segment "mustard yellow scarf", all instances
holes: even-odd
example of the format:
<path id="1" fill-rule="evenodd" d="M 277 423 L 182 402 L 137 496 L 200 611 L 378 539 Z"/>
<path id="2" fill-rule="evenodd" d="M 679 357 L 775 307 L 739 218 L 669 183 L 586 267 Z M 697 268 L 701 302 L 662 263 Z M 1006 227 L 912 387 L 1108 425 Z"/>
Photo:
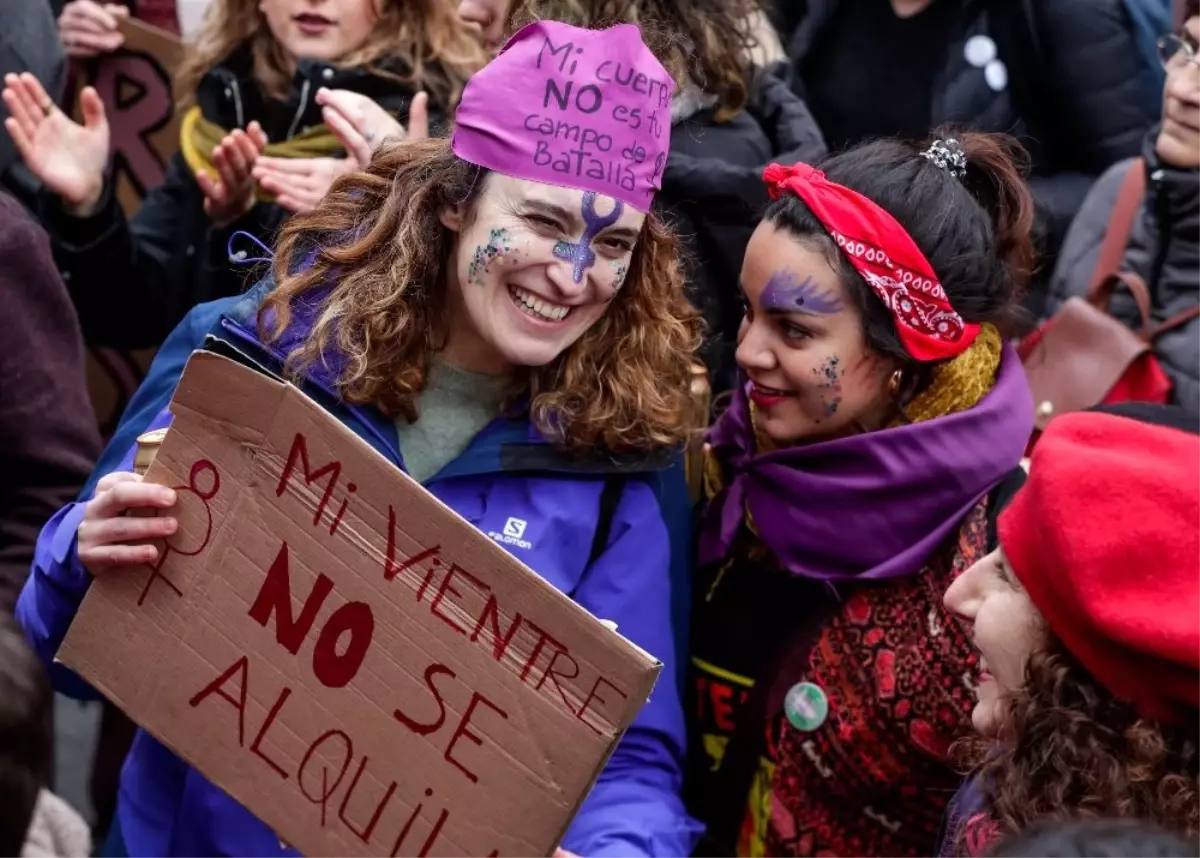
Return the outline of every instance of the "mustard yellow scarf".
<path id="1" fill-rule="evenodd" d="M 193 106 L 185 114 L 181 122 L 180 149 L 185 161 L 194 173 L 205 172 L 215 179 L 217 174 L 212 158 L 212 152 L 230 131 L 204 118 L 198 106 Z M 306 158 L 331 157 L 342 153 L 341 143 L 328 126 L 322 123 L 307 129 L 287 140 L 274 143 L 268 142 L 265 151 L 266 156 L 282 158 Z M 263 202 L 273 202 L 273 196 L 261 188 L 256 187 L 256 197 Z"/>

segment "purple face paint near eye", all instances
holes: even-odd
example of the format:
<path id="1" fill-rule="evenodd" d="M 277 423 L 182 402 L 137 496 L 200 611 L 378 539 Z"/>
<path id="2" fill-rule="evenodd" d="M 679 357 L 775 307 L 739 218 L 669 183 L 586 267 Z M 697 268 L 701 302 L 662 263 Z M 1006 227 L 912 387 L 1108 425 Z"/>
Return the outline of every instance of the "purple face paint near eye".
<path id="1" fill-rule="evenodd" d="M 768 280 L 762 296 L 762 307 L 769 312 L 791 313 L 795 312 L 820 315 L 831 315 L 841 312 L 843 308 L 841 300 L 830 291 L 824 290 L 810 277 L 804 277 L 802 281 L 794 272 L 784 269 L 773 273 Z"/>
<path id="2" fill-rule="evenodd" d="M 558 241 L 553 248 L 553 254 L 558 258 L 573 264 L 573 279 L 575 283 L 581 283 L 586 270 L 595 265 L 596 257 L 591 247 L 592 240 L 602 231 L 618 221 L 623 212 L 623 202 L 617 200 L 612 212 L 605 216 L 598 216 L 595 210 L 596 193 L 589 191 L 582 194 L 581 215 L 585 225 L 584 231 L 578 243 Z"/>

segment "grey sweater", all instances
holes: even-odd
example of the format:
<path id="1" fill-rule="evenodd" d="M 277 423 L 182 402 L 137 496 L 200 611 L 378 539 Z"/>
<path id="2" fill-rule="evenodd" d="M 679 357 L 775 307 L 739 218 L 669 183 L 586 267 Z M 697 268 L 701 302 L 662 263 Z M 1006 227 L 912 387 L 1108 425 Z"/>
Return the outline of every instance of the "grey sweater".
<path id="1" fill-rule="evenodd" d="M 424 389 L 418 399 L 418 420 L 411 424 L 402 418 L 396 422 L 401 452 L 409 475 L 419 482 L 426 481 L 459 455 L 482 429 L 498 415 L 509 381 L 506 376 L 488 376 L 466 371 L 438 361 L 432 367 Z"/>

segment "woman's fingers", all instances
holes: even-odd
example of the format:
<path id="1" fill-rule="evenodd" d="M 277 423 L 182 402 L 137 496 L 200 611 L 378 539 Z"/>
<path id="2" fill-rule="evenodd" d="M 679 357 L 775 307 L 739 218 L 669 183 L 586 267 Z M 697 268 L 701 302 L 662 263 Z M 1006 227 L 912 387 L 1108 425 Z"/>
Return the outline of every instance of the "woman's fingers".
<path id="1" fill-rule="evenodd" d="M 318 90 L 316 101 L 323 106 L 334 109 L 349 119 L 361 118 L 364 114 L 363 106 L 371 101 L 360 94 L 347 90 L 322 88 Z"/>
<path id="2" fill-rule="evenodd" d="M 261 156 L 256 160 L 254 168 L 255 176 L 260 171 L 266 174 L 276 175 L 307 176 L 313 172 L 311 159 L 303 158 L 278 158 L 266 156 Z"/>
<path id="3" fill-rule="evenodd" d="M 338 110 L 326 106 L 323 110 L 323 118 L 326 124 L 339 140 L 347 154 L 351 158 L 361 167 L 369 163 L 373 152 L 371 144 Z"/>
<path id="4" fill-rule="evenodd" d="M 428 94 L 420 91 L 414 98 L 410 107 L 409 124 L 407 131 L 409 139 L 426 139 L 429 135 L 428 102 Z"/>
<path id="5" fill-rule="evenodd" d="M 5 129 L 16 146 L 19 153 L 27 165 L 36 157 L 32 140 L 25 132 L 17 121 L 11 117 L 4 120 Z"/>
<path id="6" fill-rule="evenodd" d="M 232 161 L 232 147 L 221 144 L 214 150 L 213 163 L 218 173 L 220 183 L 223 187 L 218 189 L 218 194 L 213 195 L 213 199 L 227 197 L 233 193 L 233 188 L 239 184 L 238 172 Z"/>
<path id="7" fill-rule="evenodd" d="M 258 121 L 252 121 L 247 128 L 247 134 L 258 153 L 263 152 L 268 144 L 268 138 Z"/>
<path id="8" fill-rule="evenodd" d="M 117 26 L 117 17 L 111 9 L 90 0 L 76 0 L 63 8 L 61 19 L 80 22 L 88 22 L 108 30 L 115 30 Z"/>
<path id="9" fill-rule="evenodd" d="M 94 496 L 109 490 L 118 483 L 125 482 L 142 482 L 144 478 L 140 475 L 135 473 L 123 471 L 116 471 L 107 474 L 98 481 Z"/>
<path id="10" fill-rule="evenodd" d="M 6 80 L 6 87 L 0 97 L 9 111 L 12 119 L 19 125 L 22 131 L 27 137 L 32 138 L 45 115 L 44 110 L 37 107 L 24 95 L 24 90 L 15 84 L 16 75 L 7 75 Z"/>
<path id="11" fill-rule="evenodd" d="M 303 197 L 284 192 L 276 195 L 275 201 L 280 206 L 286 210 L 296 214 L 304 213 L 312 210 L 319 201 L 319 197 L 315 200 L 310 197 Z"/>
<path id="12" fill-rule="evenodd" d="M 87 32 L 76 32 L 64 37 L 63 42 L 68 54 L 74 56 L 91 55 L 112 53 L 122 46 L 124 42 L 124 36 L 119 32 L 99 34 Z"/>
<path id="13" fill-rule="evenodd" d="M 202 192 L 207 200 L 214 200 L 221 203 L 224 199 L 224 189 L 220 182 L 212 177 L 205 171 L 201 170 L 195 174 L 197 182 Z"/>
<path id="14" fill-rule="evenodd" d="M 80 95 L 80 108 L 85 127 L 95 129 L 103 127 L 106 123 L 106 114 L 103 102 L 98 93 L 93 87 L 88 86 L 83 89 Z"/>
<path id="15" fill-rule="evenodd" d="M 240 158 L 239 168 L 248 175 L 259 155 L 258 148 L 245 131 L 238 129 L 232 132 L 232 142 Z"/>
<path id="16" fill-rule="evenodd" d="M 132 566 L 152 563 L 158 558 L 158 549 L 153 545 L 121 545 L 98 545 L 79 551 L 81 561 L 89 571 L 113 567 Z"/>
<path id="17" fill-rule="evenodd" d="M 178 531 L 178 520 L 171 516 L 156 517 L 133 516 L 119 516 L 102 520 L 85 521 L 81 526 L 78 536 L 81 542 L 90 547 L 143 541 L 168 537 Z"/>
<path id="18" fill-rule="evenodd" d="M 221 144 L 222 160 L 227 172 L 222 177 L 228 185 L 233 186 L 239 183 L 239 177 L 249 170 L 242 153 L 230 134 Z"/>
<path id="19" fill-rule="evenodd" d="M 44 116 L 54 108 L 54 103 L 41 84 L 33 74 L 25 72 L 19 75 L 19 88 L 29 109 L 35 109 Z"/>
<path id="20" fill-rule="evenodd" d="M 98 495 L 89 503 L 84 520 L 98 521 L 122 515 L 127 510 L 136 508 L 167 509 L 176 503 L 176 492 L 164 486 L 150 483 L 128 481 L 115 484 L 110 490 Z"/>

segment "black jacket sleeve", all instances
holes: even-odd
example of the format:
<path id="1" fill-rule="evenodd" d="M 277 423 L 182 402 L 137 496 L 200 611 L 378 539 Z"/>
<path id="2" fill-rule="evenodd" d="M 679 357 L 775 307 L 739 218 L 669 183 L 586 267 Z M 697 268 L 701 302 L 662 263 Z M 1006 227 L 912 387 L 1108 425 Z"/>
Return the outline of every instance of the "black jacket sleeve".
<path id="1" fill-rule="evenodd" d="M 110 182 L 98 211 L 87 217 L 76 217 L 63 210 L 58 198 L 47 193 L 42 196 L 42 219 L 52 231 L 55 257 L 75 303 L 86 339 L 92 344 L 127 349 L 157 347 L 195 304 L 241 291 L 243 272 L 230 263 L 227 247 L 231 234 L 241 229 L 258 236 L 269 235 L 283 219 L 278 207 L 258 203 L 248 214 L 227 228 L 216 228 L 204 213 L 202 192 L 181 155 L 172 157 L 162 184 L 147 196 L 132 220 L 125 219 Z"/>

